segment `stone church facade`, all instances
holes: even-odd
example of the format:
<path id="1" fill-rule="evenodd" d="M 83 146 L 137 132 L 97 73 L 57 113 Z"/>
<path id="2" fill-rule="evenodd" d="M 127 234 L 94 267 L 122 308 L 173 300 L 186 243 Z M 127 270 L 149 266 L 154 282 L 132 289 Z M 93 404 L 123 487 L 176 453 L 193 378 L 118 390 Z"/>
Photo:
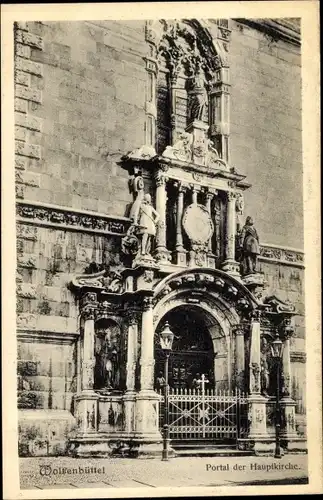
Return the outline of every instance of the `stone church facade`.
<path id="1" fill-rule="evenodd" d="M 164 367 L 159 341 L 160 332 L 168 323 L 175 334 L 169 374 L 170 391 L 190 401 L 193 381 L 203 374 L 207 378 L 210 404 L 235 396 L 235 403 L 245 402 L 244 432 L 235 434 L 234 446 L 266 454 L 273 449 L 276 371 L 269 345 L 278 337 L 284 345 L 280 383 L 281 437 L 285 450 L 306 449 L 305 390 L 304 273 L 302 206 L 300 31 L 298 20 L 182 20 L 132 21 L 27 22 L 15 24 L 15 83 L 17 250 L 17 306 L 19 449 L 22 456 L 71 454 L 76 456 L 161 455 L 161 398 L 157 380 Z M 228 428 L 224 426 L 216 442 L 226 443 Z M 189 425 L 184 438 L 190 442 Z"/>

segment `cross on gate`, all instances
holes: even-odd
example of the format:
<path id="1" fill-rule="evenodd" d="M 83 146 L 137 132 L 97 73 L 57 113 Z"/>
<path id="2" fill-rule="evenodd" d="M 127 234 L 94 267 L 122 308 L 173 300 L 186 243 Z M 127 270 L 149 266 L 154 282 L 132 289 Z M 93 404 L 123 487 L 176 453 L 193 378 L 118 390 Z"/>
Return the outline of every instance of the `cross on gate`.
<path id="1" fill-rule="evenodd" d="M 206 375 L 202 374 L 201 379 L 200 378 L 197 382 L 200 384 L 201 384 L 202 393 L 206 392 L 205 391 L 205 384 L 209 383 L 209 380 L 204 376 Z"/>
<path id="2" fill-rule="evenodd" d="M 202 407 L 200 410 L 200 415 L 202 418 L 202 433 L 203 437 L 205 437 L 205 433 L 206 419 L 209 420 L 208 412 L 209 411 L 205 409 L 205 384 L 209 382 L 209 381 L 205 376 L 203 373 L 201 377 L 197 382 L 201 384 L 202 394 L 202 400 L 201 405 L 202 403 Z"/>

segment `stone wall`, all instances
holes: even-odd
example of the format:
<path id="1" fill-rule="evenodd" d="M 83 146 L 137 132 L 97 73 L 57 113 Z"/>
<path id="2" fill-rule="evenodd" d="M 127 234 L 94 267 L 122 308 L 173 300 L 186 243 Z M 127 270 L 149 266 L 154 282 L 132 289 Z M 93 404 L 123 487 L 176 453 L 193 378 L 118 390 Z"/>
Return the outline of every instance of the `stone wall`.
<path id="1" fill-rule="evenodd" d="M 291 395 L 296 402 L 296 413 L 297 423 L 300 433 L 305 432 L 306 394 L 306 368 L 305 323 L 304 292 L 304 268 L 291 265 L 265 262 L 259 262 L 259 270 L 264 273 L 266 283 L 265 292 L 265 296 L 275 295 L 284 301 L 288 301 L 294 305 L 297 313 L 292 321 L 295 332 L 290 341 L 291 351 L 291 377 L 292 393 Z"/>
<path id="2" fill-rule="evenodd" d="M 16 73 L 16 125 L 16 148 L 19 173 L 17 181 L 19 185 L 18 198 L 117 215 L 124 215 L 125 206 L 131 199 L 128 188 L 128 175 L 116 163 L 122 155 L 144 143 L 145 111 L 145 87 L 147 74 L 143 57 L 147 55 L 148 48 L 144 36 L 144 22 L 117 22 L 81 22 L 30 23 L 16 27 Z M 21 129 L 21 123 L 27 124 L 29 128 Z M 40 46 L 36 45 L 31 36 L 35 37 Z"/>
<path id="3" fill-rule="evenodd" d="M 301 85 L 301 63 L 300 48 L 281 40 L 275 41 L 259 31 L 233 20 L 230 47 L 231 108 L 230 135 L 231 162 L 236 168 L 247 176 L 246 180 L 253 185 L 245 194 L 245 212 L 254 216 L 256 225 L 263 242 L 301 249 L 303 245 L 302 158 Z"/>

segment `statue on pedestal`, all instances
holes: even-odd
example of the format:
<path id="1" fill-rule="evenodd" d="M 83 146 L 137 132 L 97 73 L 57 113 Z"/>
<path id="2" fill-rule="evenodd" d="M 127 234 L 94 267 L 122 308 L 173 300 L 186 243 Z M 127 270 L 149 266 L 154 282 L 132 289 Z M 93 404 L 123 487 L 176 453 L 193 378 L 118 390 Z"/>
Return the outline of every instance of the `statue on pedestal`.
<path id="1" fill-rule="evenodd" d="M 160 218 L 159 214 L 154 208 L 151 203 L 151 194 L 145 194 L 139 208 L 139 225 L 137 233 L 139 235 L 141 235 L 141 255 L 143 256 L 150 255 L 151 245 L 153 237 L 155 237 L 156 233 L 156 226 Z"/>
<path id="2" fill-rule="evenodd" d="M 257 273 L 256 267 L 258 255 L 260 254 L 259 242 L 259 238 L 256 230 L 253 225 L 254 223 L 252 217 L 248 216 L 244 225 L 241 231 L 240 238 L 241 257 L 243 266 L 243 274 L 245 275 Z"/>
<path id="3" fill-rule="evenodd" d="M 140 260 L 140 257 L 151 258 L 150 254 L 152 241 L 156 234 L 156 228 L 160 218 L 159 214 L 152 205 L 150 193 L 144 194 L 144 186 L 142 176 L 136 176 L 132 182 L 132 189 L 135 194 L 135 199 L 130 211 L 130 218 L 132 223 L 122 241 L 122 249 L 125 254 L 131 255 Z"/>
<path id="4" fill-rule="evenodd" d="M 108 390 L 117 389 L 119 384 L 118 350 L 112 338 L 110 329 L 107 330 L 103 339 L 97 337 L 95 353 L 96 362 L 95 365 L 95 389 Z"/>
<path id="5" fill-rule="evenodd" d="M 131 207 L 129 216 L 135 226 L 138 222 L 138 217 L 140 205 L 144 197 L 144 183 L 143 179 L 141 175 L 137 175 L 132 179 L 131 184 L 131 190 L 133 193 L 135 198 L 133 203 Z"/>
<path id="6" fill-rule="evenodd" d="M 188 93 L 190 98 L 189 103 L 189 112 L 190 120 L 197 120 L 202 121 L 207 101 L 206 91 L 205 90 L 204 79 L 202 71 L 198 70 L 197 74 L 192 78 L 192 86 Z"/>

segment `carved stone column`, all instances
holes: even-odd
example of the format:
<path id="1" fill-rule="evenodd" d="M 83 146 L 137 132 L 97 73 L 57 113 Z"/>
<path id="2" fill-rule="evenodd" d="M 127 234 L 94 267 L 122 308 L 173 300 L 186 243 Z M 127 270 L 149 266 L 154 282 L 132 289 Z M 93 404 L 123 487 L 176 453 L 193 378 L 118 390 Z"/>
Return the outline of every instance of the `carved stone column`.
<path id="1" fill-rule="evenodd" d="M 126 392 L 135 392 L 135 374 L 137 357 L 138 341 L 138 319 L 136 313 L 128 312 L 128 331 L 127 354 L 127 364 L 126 387 Z"/>
<path id="2" fill-rule="evenodd" d="M 150 57 L 146 57 L 146 68 L 148 76 L 147 89 L 147 99 L 145 104 L 146 116 L 145 143 L 147 145 L 154 147 L 155 143 L 156 131 L 157 107 L 156 102 L 156 79 L 158 66 L 157 65 L 157 59 Z"/>
<path id="3" fill-rule="evenodd" d="M 159 430 L 159 401 L 160 397 L 153 389 L 154 365 L 154 330 L 152 301 L 151 297 L 144 297 L 141 326 L 141 354 L 140 363 L 141 367 L 140 380 L 140 392 L 136 396 L 135 428 L 136 432 L 136 436 L 140 435 L 141 441 L 139 453 L 143 455 L 160 455 L 161 451 L 160 443 L 162 439 Z"/>
<path id="4" fill-rule="evenodd" d="M 211 120 L 210 133 L 211 137 L 222 158 L 229 163 L 230 158 L 229 155 L 229 144 L 230 122 L 229 118 L 230 114 L 230 91 L 229 68 L 225 66 L 216 70 L 215 78 L 211 85 L 210 94 L 210 122 Z"/>
<path id="5" fill-rule="evenodd" d="M 243 325 L 237 325 L 234 330 L 235 336 L 235 357 L 236 365 L 235 369 L 236 375 L 236 381 L 235 379 L 236 388 L 244 392 L 246 388 L 245 387 L 245 351 L 244 338 L 245 330 Z"/>
<path id="6" fill-rule="evenodd" d="M 78 426 L 78 432 L 82 435 L 97 432 L 98 426 L 98 395 L 93 391 L 94 383 L 94 346 L 95 332 L 94 323 L 96 311 L 98 307 L 97 297 L 96 293 L 88 292 L 83 297 L 81 304 L 81 314 L 83 325 L 82 354 L 81 365 L 81 392 L 75 396 L 75 415 Z M 81 447 L 77 452 L 80 457 L 82 453 Z"/>
<path id="7" fill-rule="evenodd" d="M 192 193 L 192 204 L 197 204 L 197 194 L 199 189 L 197 185 L 191 185 Z"/>
<path id="8" fill-rule="evenodd" d="M 168 262 L 170 259 L 170 253 L 166 247 L 166 205 L 167 201 L 166 184 L 167 178 L 162 170 L 159 169 L 155 174 L 156 190 L 156 210 L 160 217 L 156 232 L 156 247 L 155 256 L 158 261 L 163 262 Z"/>
<path id="9" fill-rule="evenodd" d="M 285 395 L 290 397 L 291 395 L 292 390 L 291 385 L 291 372 L 290 351 L 290 338 L 286 337 L 283 343 L 283 354 L 282 363 L 283 375 L 284 385 Z"/>
<path id="10" fill-rule="evenodd" d="M 213 235 L 211 235 L 211 236 L 208 243 L 208 250 L 207 259 L 208 267 L 213 268 L 215 268 L 215 256 L 213 252 L 212 243 L 212 239 Z M 212 213 L 211 204 L 214 197 L 217 193 L 217 191 L 216 190 L 208 189 L 207 193 L 206 194 L 206 207 L 208 211 L 211 218 L 212 220 Z"/>
<path id="11" fill-rule="evenodd" d="M 153 391 L 154 366 L 155 363 L 154 358 L 154 333 L 153 316 L 152 301 L 151 297 L 146 297 L 144 301 L 141 326 L 141 354 L 140 363 L 141 367 L 140 384 L 141 391 Z"/>
<path id="12" fill-rule="evenodd" d="M 227 192 L 227 206 L 226 225 L 225 260 L 222 265 L 222 269 L 232 275 L 238 277 L 240 276 L 239 269 L 239 264 L 235 260 L 235 245 L 236 223 L 236 196 L 234 192 Z"/>
<path id="13" fill-rule="evenodd" d="M 296 424 L 295 409 L 296 403 L 291 396 L 292 392 L 291 377 L 290 346 L 290 336 L 286 334 L 283 344 L 283 351 L 282 366 L 284 386 L 284 392 L 283 396 L 281 400 L 281 409 L 283 417 L 283 425 L 281 430 L 281 434 L 288 442 L 288 448 L 291 449 L 293 445 L 289 442 L 297 437 L 296 428 Z"/>
<path id="14" fill-rule="evenodd" d="M 260 313 L 256 311 L 251 323 L 251 329 L 250 333 L 251 337 L 250 348 L 249 371 L 249 388 L 250 392 L 249 399 L 249 419 L 250 423 L 249 438 L 255 442 L 255 452 L 260 454 L 270 451 L 272 448 L 272 443 L 268 442 L 268 437 L 266 425 L 266 407 L 267 399 L 261 395 L 260 366 L 261 359 L 260 338 Z"/>
<path id="15" fill-rule="evenodd" d="M 83 297 L 81 314 L 83 319 L 83 335 L 82 352 L 81 381 L 82 392 L 93 392 L 94 380 L 94 342 L 95 332 L 94 323 L 95 313 L 98 307 L 97 298 L 97 294 L 89 292 Z"/>
<path id="16" fill-rule="evenodd" d="M 175 91 L 174 91 L 177 81 L 177 75 L 178 71 L 176 66 L 177 62 L 174 65 L 174 69 L 171 71 L 170 82 L 170 99 L 171 103 L 170 116 L 171 134 L 170 132 L 171 146 L 172 144 L 173 146 L 176 141 L 176 136 L 175 132 L 176 128 L 176 98 Z"/>
<path id="17" fill-rule="evenodd" d="M 125 428 L 126 432 L 130 433 L 135 431 L 135 402 L 136 398 L 135 385 L 135 379 L 137 358 L 138 342 L 138 317 L 136 312 L 131 311 L 127 311 L 128 321 L 127 358 L 126 392 L 124 396 L 125 420 Z"/>
<path id="18" fill-rule="evenodd" d="M 178 183 L 178 195 L 177 204 L 176 227 L 176 261 L 177 265 L 186 265 L 186 251 L 183 246 L 182 220 L 183 215 L 184 201 L 184 194 L 187 188 L 187 186 L 182 183 Z"/>

